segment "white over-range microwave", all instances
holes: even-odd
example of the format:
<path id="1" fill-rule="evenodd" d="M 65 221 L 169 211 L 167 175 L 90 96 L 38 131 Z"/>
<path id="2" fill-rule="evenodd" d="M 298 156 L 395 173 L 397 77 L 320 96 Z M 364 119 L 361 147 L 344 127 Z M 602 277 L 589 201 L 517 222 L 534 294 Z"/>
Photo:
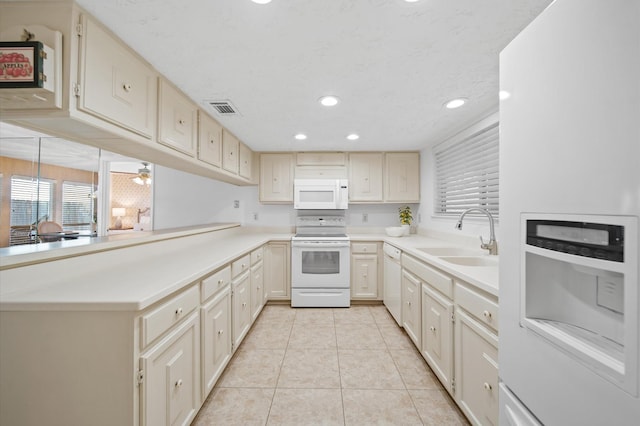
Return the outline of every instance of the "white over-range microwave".
<path id="1" fill-rule="evenodd" d="M 348 179 L 294 179 L 294 209 L 348 209 Z"/>

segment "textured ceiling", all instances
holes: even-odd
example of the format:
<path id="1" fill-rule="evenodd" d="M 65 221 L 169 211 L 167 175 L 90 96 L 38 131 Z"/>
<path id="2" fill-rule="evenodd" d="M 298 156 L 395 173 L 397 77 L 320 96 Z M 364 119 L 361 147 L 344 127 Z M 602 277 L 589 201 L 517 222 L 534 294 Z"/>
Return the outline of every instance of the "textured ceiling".
<path id="1" fill-rule="evenodd" d="M 105 24 L 201 106 L 204 99 L 229 99 L 241 114 L 235 117 L 214 117 L 255 151 L 304 150 L 414 150 L 441 141 L 498 108 L 498 53 L 549 4 L 552 0 L 421 0 L 414 4 L 399 0 L 275 0 L 264 6 L 246 0 L 76 0 L 79 4 Z M 336 94 L 342 101 L 332 109 L 320 106 L 317 101 L 324 94 Z M 468 97 L 469 103 L 458 110 L 445 110 L 442 104 L 455 97 Z M 292 136 L 298 132 L 307 133 L 307 141 L 295 141 Z M 361 136 L 358 141 L 346 141 L 345 136 L 353 131 Z"/>

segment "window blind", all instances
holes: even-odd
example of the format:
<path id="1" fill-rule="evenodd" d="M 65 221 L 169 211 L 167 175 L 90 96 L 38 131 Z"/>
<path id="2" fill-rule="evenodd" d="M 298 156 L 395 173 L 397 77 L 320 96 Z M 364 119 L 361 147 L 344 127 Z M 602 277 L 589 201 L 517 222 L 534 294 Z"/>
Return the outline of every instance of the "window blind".
<path id="1" fill-rule="evenodd" d="M 13 176 L 11 179 L 11 207 L 10 222 L 11 226 L 20 225 L 35 225 L 38 221 L 43 220 L 51 216 L 51 205 L 53 184 L 48 181 L 22 177 Z"/>
<path id="2" fill-rule="evenodd" d="M 63 182 L 63 192 L 62 197 L 63 201 L 62 218 L 62 225 L 65 230 L 90 230 L 93 217 L 93 208 L 92 210 L 93 200 L 92 196 L 93 190 L 93 185 L 85 183 Z"/>
<path id="3" fill-rule="evenodd" d="M 436 174 L 435 213 L 441 215 L 458 215 L 468 208 L 477 207 L 486 209 L 496 218 L 499 213 L 499 127 L 496 123 L 452 145 L 448 145 L 440 149 L 434 148 Z"/>

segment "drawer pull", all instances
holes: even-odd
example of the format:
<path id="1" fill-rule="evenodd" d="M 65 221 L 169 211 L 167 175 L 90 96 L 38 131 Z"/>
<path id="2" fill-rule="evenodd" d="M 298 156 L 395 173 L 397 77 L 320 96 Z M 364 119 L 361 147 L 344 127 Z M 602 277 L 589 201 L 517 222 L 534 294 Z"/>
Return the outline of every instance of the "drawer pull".
<path id="1" fill-rule="evenodd" d="M 492 318 L 492 314 L 489 311 L 485 310 L 483 312 L 483 316 L 488 319 L 491 319 Z"/>
<path id="2" fill-rule="evenodd" d="M 183 381 L 184 380 L 180 379 L 176 381 L 175 386 L 177 388 L 178 388 L 182 387 L 183 383 Z"/>
<path id="3" fill-rule="evenodd" d="M 436 331 L 436 329 L 433 325 L 432 327 L 431 325 L 430 330 L 435 333 Z"/>
<path id="4" fill-rule="evenodd" d="M 218 282 L 219 285 L 221 285 L 225 282 L 224 281 L 223 279 L 219 279 Z"/>
<path id="5" fill-rule="evenodd" d="M 180 125 L 184 125 L 185 124 L 185 120 L 181 119 L 179 119 L 178 122 Z"/>
<path id="6" fill-rule="evenodd" d="M 257 290 L 260 290 L 262 288 L 259 286 L 257 286 Z"/>
<path id="7" fill-rule="evenodd" d="M 184 308 L 180 307 L 176 309 L 175 314 L 178 316 L 182 315 L 183 311 L 183 309 Z"/>
<path id="8" fill-rule="evenodd" d="M 407 305 L 410 306 L 411 306 L 411 301 L 407 301 Z"/>
<path id="9" fill-rule="evenodd" d="M 242 269 L 245 269 L 246 268 L 246 264 L 242 263 L 241 265 Z"/>
<path id="10" fill-rule="evenodd" d="M 489 391 L 493 389 L 492 388 L 491 384 L 490 384 L 486 382 L 484 382 L 483 386 L 485 390 Z"/>
<path id="11" fill-rule="evenodd" d="M 218 335 L 222 335 L 224 332 L 225 331 L 221 329 L 219 330 L 218 331 Z"/>
<path id="12" fill-rule="evenodd" d="M 125 92 L 130 92 L 132 89 L 132 85 L 128 83 L 124 83 L 122 87 Z"/>
<path id="13" fill-rule="evenodd" d="M 243 301 L 242 306 L 244 309 L 247 305 L 247 303 L 245 302 L 244 303 Z"/>

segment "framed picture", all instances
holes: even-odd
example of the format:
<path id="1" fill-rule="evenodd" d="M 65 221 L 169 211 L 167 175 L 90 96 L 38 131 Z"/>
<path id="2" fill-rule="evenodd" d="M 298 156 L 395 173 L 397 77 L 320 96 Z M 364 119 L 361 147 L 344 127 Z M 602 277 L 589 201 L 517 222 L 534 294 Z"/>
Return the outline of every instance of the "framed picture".
<path id="1" fill-rule="evenodd" d="M 43 49 L 43 43 L 35 41 L 30 41 L 26 42 L 0 42 L 0 88 L 42 88 L 46 78 L 43 72 L 43 62 L 46 58 L 46 54 Z"/>

